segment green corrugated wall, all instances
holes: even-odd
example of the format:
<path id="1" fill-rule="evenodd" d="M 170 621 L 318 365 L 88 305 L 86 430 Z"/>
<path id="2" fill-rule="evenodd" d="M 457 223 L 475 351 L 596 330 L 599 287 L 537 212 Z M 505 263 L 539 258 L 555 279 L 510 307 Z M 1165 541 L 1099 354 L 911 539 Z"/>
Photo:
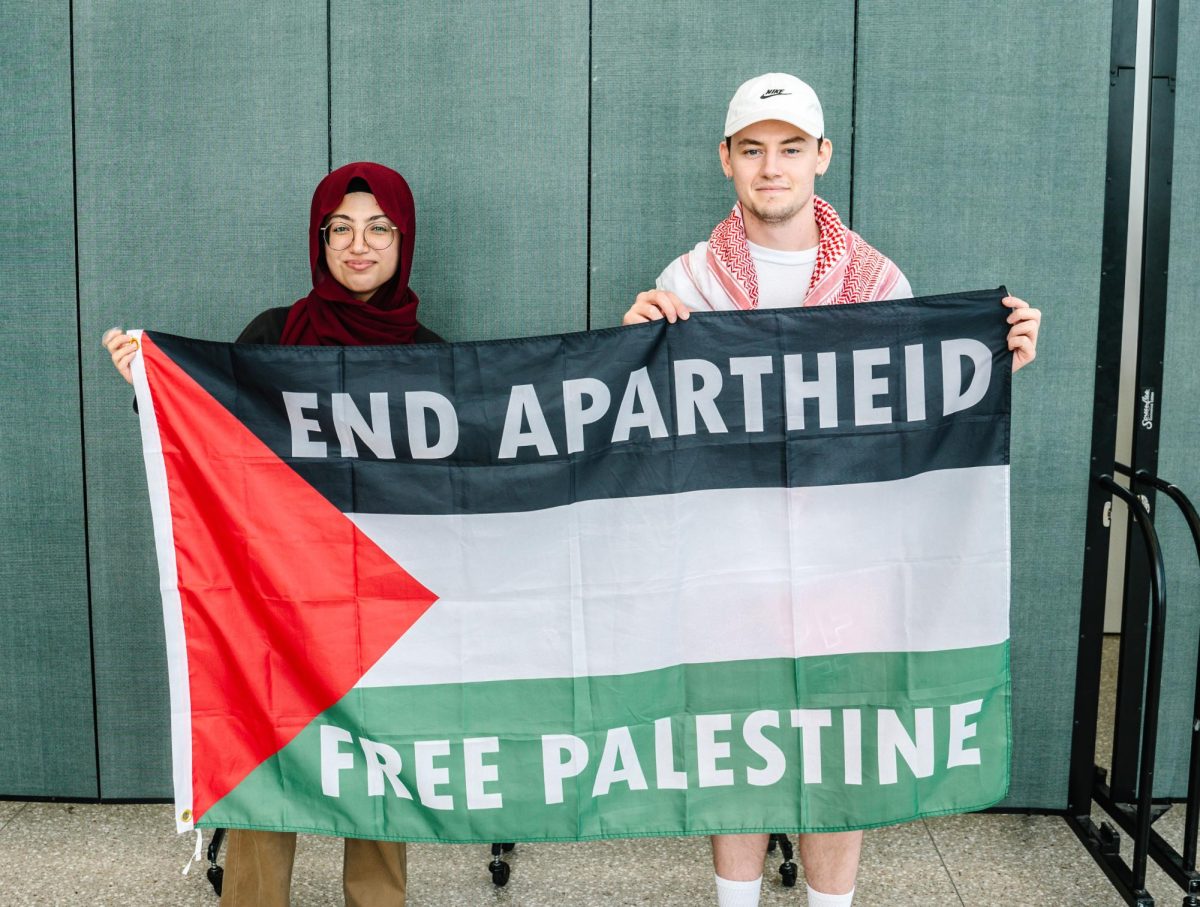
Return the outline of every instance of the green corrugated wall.
<path id="1" fill-rule="evenodd" d="M 5 10 L 3 177 L 13 221 L 30 229 L 6 230 L 0 270 L 10 291 L 4 327 L 9 353 L 0 372 L 6 417 L 0 452 L 4 632 L 0 634 L 0 795 L 160 797 L 169 795 L 166 676 L 145 486 L 128 388 L 114 375 L 97 339 L 112 324 L 229 339 L 260 309 L 291 302 L 307 289 L 306 213 L 311 189 L 329 167 L 365 157 L 393 165 L 411 179 L 417 201 L 419 241 L 413 280 L 428 324 L 454 340 L 548 333 L 610 325 L 671 259 L 705 237 L 734 201 L 715 159 L 727 101 L 740 80 L 772 68 L 810 79 L 824 99 L 835 164 L 817 189 L 905 270 L 919 294 L 1004 284 L 1048 311 L 1041 358 L 1017 380 L 1013 439 L 1015 762 L 1010 806 L 1063 807 L 1071 717 L 1103 198 L 1110 4 L 1096 0 L 1065 8 L 1022 0 L 993 5 L 954 2 L 636 3 L 630 1 L 366 4 L 299 2 L 177 4 L 144 0 L 78 0 Z"/>
<path id="2" fill-rule="evenodd" d="M 67 2 L 49 2 L 15 10 L 3 32 L 0 71 L 3 75 L 3 166 L 0 171 L 10 228 L 0 231 L 0 270 L 6 290 L 0 329 L 4 350 L 0 373 L 0 596 L 0 793 L 22 795 L 95 796 L 97 791 L 92 668 L 89 633 L 75 265 L 76 257 L 72 185 L 72 131 L 69 11 Z"/>
<path id="3" fill-rule="evenodd" d="M 917 294 L 948 292 L 965 285 L 1001 285 L 1046 310 L 1038 361 L 1014 379 L 1012 447 L 1012 663 L 1014 710 L 1014 777 L 1007 806 L 1065 807 L 1089 464 L 1106 152 L 1110 7 L 1104 3 L 1062 5 L 1023 0 L 992 4 L 908 4 L 860 0 L 858 134 L 855 173 L 855 226 L 902 265 Z"/>

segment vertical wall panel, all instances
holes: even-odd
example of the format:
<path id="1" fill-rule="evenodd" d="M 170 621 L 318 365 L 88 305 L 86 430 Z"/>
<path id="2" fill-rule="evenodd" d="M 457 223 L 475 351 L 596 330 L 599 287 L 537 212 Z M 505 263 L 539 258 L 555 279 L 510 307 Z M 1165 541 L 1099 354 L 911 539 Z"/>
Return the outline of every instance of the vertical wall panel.
<path id="1" fill-rule="evenodd" d="M 586 328 L 587 133 L 588 3 L 584 0 L 556 3 L 516 0 L 487 4 L 454 1 L 445 3 L 335 3 L 332 8 L 333 166 L 365 158 L 400 170 L 414 189 L 418 229 L 412 285 L 421 297 L 421 320 L 451 340 L 546 334 Z"/>
<path id="2" fill-rule="evenodd" d="M 8 226 L 0 235 L 0 278 L 5 288 L 5 313 L 0 332 L 6 352 L 0 370 L 3 416 L 0 437 L 0 682 L 0 795 L 96 796 L 97 788 L 89 642 L 76 313 L 72 156 L 69 5 L 64 1 L 27 6 L 5 3 L 0 75 L 3 84 L 2 179 Z"/>
<path id="3" fill-rule="evenodd" d="M 1177 484 L 1200 508 L 1200 368 L 1196 365 L 1200 342 L 1200 210 L 1200 84 L 1200 0 L 1180 0 L 1179 11 L 1178 79 L 1176 84 L 1170 256 L 1164 373 L 1161 404 L 1159 475 Z M 1190 535 L 1176 507 L 1159 493 L 1155 522 L 1162 540 L 1168 575 L 1168 614 L 1163 695 L 1155 789 L 1156 796 L 1186 796 L 1198 640 L 1200 636 L 1200 569 Z"/>
<path id="4" fill-rule="evenodd" d="M 177 4 L 159 0 L 76 0 L 75 13 L 80 285 L 88 472 L 88 492 L 102 796 L 161 796 L 170 794 L 166 675 L 157 575 L 149 527 L 149 511 L 131 390 L 116 374 L 98 344 L 103 329 L 116 324 L 229 340 L 260 310 L 290 303 L 308 291 L 307 212 L 311 191 L 327 167 L 326 31 L 324 2 L 288 2 Z"/>
<path id="5" fill-rule="evenodd" d="M 1003 284 L 1046 311 L 1038 361 L 1015 377 L 1012 447 L 1013 551 L 1012 667 L 1014 682 L 1014 773 L 1008 804 L 1056 809 L 1065 806 L 1068 751 L 1071 728 L 1092 401 L 1092 380 L 1101 249 L 1111 4 L 1103 0 L 1065 6 L 1018 0 L 996 5 L 943 2 L 914 5 L 861 0 L 855 182 L 855 228 L 890 254 L 905 271 L 918 295 Z"/>
<path id="6" fill-rule="evenodd" d="M 829 173 L 818 181 L 817 192 L 848 217 L 854 16 L 851 3 L 787 4 L 761 2 L 697 5 L 679 0 L 653 4 L 616 0 L 595 4 L 593 28 L 591 263 L 591 328 L 615 325 L 640 290 L 651 289 L 658 274 L 675 258 L 709 236 L 714 226 L 727 216 L 736 199 L 721 170 L 717 154 L 729 100 L 742 81 L 765 72 L 787 71 L 811 83 L 821 99 L 835 155 Z"/>

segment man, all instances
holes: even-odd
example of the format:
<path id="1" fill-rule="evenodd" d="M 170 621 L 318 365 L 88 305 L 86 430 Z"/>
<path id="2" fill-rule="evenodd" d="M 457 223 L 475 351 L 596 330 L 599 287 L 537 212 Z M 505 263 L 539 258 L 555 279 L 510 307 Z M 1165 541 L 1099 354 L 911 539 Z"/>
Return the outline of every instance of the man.
<path id="1" fill-rule="evenodd" d="M 671 323 L 688 318 L 689 312 L 837 304 L 913 297 L 909 283 L 896 265 L 843 225 L 834 209 L 814 194 L 815 179 L 831 165 L 832 145 L 824 136 L 823 110 L 813 89 L 792 75 L 769 73 L 743 83 L 729 105 L 723 140 L 718 148 L 722 169 L 733 184 L 738 201 L 729 217 L 716 226 L 708 240 L 673 261 L 658 278 L 655 290 L 640 293 L 622 323 L 630 324 L 665 318 Z M 808 883 L 808 907 L 850 907 L 862 841 L 862 831 L 801 835 L 798 849 Z M 713 835 L 713 857 L 719 907 L 753 907 L 758 904 L 768 834 Z M 1034 359 L 1041 314 L 1022 300 L 1007 296 L 1002 303 L 1010 309 L 1008 343 L 1015 371 Z"/>

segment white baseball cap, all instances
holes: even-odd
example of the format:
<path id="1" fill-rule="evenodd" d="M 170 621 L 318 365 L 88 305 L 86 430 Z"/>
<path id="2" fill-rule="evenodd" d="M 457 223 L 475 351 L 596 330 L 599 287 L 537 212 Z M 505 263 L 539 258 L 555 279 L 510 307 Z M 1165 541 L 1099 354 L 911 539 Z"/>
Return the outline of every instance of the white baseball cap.
<path id="1" fill-rule="evenodd" d="M 746 81 L 740 86 L 729 104 L 724 134 L 728 138 L 751 124 L 766 120 L 780 120 L 796 126 L 815 138 L 824 138 L 824 119 L 820 102 L 814 90 L 806 83 L 792 75 L 781 73 L 768 73 Z"/>

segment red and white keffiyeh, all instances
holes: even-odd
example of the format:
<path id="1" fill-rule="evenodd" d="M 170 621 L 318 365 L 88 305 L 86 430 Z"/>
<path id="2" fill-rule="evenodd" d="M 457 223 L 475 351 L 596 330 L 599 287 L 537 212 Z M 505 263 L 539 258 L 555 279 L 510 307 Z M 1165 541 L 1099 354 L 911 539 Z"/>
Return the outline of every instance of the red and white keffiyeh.
<path id="1" fill-rule="evenodd" d="M 820 235 L 816 261 L 804 304 L 808 306 L 852 303 L 886 298 L 903 275 L 893 262 L 844 225 L 834 208 L 822 199 L 813 196 L 814 213 Z M 730 215 L 714 228 L 707 245 L 706 262 L 711 276 L 730 298 L 736 308 L 746 310 L 758 308 L 759 294 L 757 275 L 747 241 L 740 204 L 735 205 Z"/>

